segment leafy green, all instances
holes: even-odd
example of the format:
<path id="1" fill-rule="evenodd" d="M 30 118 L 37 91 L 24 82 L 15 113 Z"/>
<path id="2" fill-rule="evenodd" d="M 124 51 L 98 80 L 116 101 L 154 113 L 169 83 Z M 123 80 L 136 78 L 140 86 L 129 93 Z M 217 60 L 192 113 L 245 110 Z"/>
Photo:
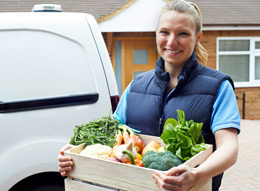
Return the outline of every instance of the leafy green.
<path id="1" fill-rule="evenodd" d="M 73 130 L 73 134 L 70 140 L 70 144 L 74 145 L 78 145 L 84 143 L 88 145 L 96 144 L 98 143 L 112 147 L 116 143 L 115 136 L 117 131 L 117 127 L 120 122 L 114 119 L 109 116 L 105 116 L 100 119 L 96 119 L 85 124 L 80 125 L 76 126 Z"/>
<path id="2" fill-rule="evenodd" d="M 196 123 L 192 120 L 186 121 L 185 117 L 185 113 L 181 110 L 177 110 L 178 116 L 177 115 L 178 122 L 176 119 L 172 118 L 168 118 L 165 123 L 163 132 L 161 136 L 161 138 L 164 142 L 166 145 L 166 150 L 170 151 L 184 161 L 186 161 L 201 151 L 205 150 L 206 148 L 205 142 L 203 137 L 201 133 L 203 123 Z"/>

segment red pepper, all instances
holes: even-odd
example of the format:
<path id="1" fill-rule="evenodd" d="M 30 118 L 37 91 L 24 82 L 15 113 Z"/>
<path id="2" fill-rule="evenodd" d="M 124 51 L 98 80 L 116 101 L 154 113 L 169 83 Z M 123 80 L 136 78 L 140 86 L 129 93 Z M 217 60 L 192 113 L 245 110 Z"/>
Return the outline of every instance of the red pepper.
<path id="1" fill-rule="evenodd" d="M 134 162 L 135 162 L 135 166 L 143 167 L 143 161 L 139 159 L 135 159 Z"/>
<path id="2" fill-rule="evenodd" d="M 134 165 L 139 167 L 143 167 L 143 161 L 142 160 L 136 161 L 137 160 L 139 159 L 135 159 L 135 163 Z M 131 165 L 131 162 L 127 162 L 124 164 L 128 164 Z"/>

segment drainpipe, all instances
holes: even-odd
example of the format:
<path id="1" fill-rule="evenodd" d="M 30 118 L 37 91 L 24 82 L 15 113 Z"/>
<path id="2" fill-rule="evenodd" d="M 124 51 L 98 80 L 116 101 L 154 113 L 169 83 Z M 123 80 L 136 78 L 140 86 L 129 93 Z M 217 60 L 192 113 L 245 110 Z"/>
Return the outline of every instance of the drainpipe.
<path id="1" fill-rule="evenodd" d="M 245 91 L 243 91 L 243 95 L 242 106 L 242 119 L 245 119 Z"/>

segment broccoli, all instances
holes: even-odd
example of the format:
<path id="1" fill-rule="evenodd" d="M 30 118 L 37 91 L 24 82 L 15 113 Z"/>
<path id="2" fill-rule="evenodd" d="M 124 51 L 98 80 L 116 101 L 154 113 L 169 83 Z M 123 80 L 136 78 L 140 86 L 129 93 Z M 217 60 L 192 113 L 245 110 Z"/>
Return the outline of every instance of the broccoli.
<path id="1" fill-rule="evenodd" d="M 144 167 L 158 170 L 165 171 L 170 169 L 171 168 L 179 165 L 182 164 L 182 161 L 175 155 L 169 151 L 161 152 L 149 151 L 145 153 L 145 154 L 142 158 Z"/>

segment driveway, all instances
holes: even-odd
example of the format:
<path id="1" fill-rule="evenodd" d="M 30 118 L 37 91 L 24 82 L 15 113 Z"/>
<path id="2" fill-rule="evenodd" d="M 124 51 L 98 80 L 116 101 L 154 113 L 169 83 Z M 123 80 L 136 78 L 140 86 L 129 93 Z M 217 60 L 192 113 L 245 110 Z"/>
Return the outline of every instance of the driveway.
<path id="1" fill-rule="evenodd" d="M 235 165 L 233 166 L 225 172 L 222 184 L 220 191 L 260 191 L 260 120 L 241 120 L 241 132 L 239 135 L 239 150 L 238 159 Z"/>

